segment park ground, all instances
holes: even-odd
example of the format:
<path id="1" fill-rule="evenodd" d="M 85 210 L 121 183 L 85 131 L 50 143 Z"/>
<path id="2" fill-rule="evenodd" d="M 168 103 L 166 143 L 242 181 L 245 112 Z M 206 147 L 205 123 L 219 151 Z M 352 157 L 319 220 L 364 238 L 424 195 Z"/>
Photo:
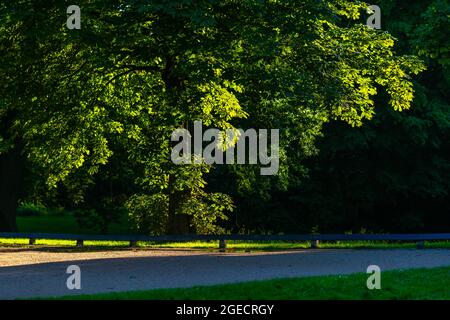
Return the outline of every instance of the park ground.
<path id="1" fill-rule="evenodd" d="M 32 249 L 24 247 L 8 247 L 0 248 L 0 299 L 61 297 L 91 299 L 185 299 L 314 299 L 448 299 L 450 284 L 450 249 L 445 249 L 305 249 L 241 252 L 223 252 L 189 249 L 147 249 L 97 250 L 77 251 L 45 246 Z M 367 289 L 366 282 L 368 275 L 364 273 L 369 265 L 378 265 L 382 271 L 382 289 L 375 293 Z M 68 290 L 66 283 L 68 277 L 67 268 L 71 265 L 78 265 L 81 271 L 81 290 Z"/>
<path id="2" fill-rule="evenodd" d="M 365 242 L 331 242 L 321 243 L 321 249 L 308 249 L 309 242 L 248 242 L 230 241 L 227 245 L 227 252 L 218 252 L 218 242 L 162 243 L 139 242 L 136 248 L 128 248 L 128 242 L 86 241 L 84 248 L 77 248 L 74 241 L 38 240 L 34 246 L 28 246 L 28 239 L 0 239 L 0 299 L 52 298 L 77 299 L 397 299 L 450 299 L 450 242 L 425 242 L 425 249 L 415 250 L 415 243 Z M 18 217 L 19 232 L 93 233 L 93 231 L 79 228 L 71 215 L 61 215 Z M 82 290 L 68 290 L 66 286 L 67 267 L 74 264 L 80 266 L 82 273 Z M 379 265 L 382 271 L 382 290 L 368 290 L 366 285 L 368 265 Z M 111 226 L 111 233 L 125 234 L 130 232 L 127 223 L 119 223 Z"/>

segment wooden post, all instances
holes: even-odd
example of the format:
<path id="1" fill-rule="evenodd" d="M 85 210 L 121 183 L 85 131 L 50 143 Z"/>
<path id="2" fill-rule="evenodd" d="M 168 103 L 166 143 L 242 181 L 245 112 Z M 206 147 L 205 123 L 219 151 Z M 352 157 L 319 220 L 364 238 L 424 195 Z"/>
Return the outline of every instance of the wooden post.
<path id="1" fill-rule="evenodd" d="M 36 241 L 36 239 L 34 238 L 30 238 L 29 241 L 29 245 L 35 245 Z"/>
<path id="2" fill-rule="evenodd" d="M 137 245 L 137 241 L 135 240 L 130 240 L 129 245 L 131 247 L 136 247 Z"/>
<path id="3" fill-rule="evenodd" d="M 84 241 L 80 239 L 76 240 L 76 246 L 78 247 L 82 247 L 84 245 Z"/>
<path id="4" fill-rule="evenodd" d="M 224 239 L 220 239 L 219 242 L 219 251 L 221 252 L 225 252 L 226 250 L 226 241 Z"/>
<path id="5" fill-rule="evenodd" d="M 319 248 L 319 240 L 312 240 L 310 243 L 310 247 L 311 249 L 315 249 Z"/>
<path id="6" fill-rule="evenodd" d="M 425 243 L 424 241 L 421 241 L 417 242 L 417 246 L 416 244 L 417 249 L 425 249 Z"/>

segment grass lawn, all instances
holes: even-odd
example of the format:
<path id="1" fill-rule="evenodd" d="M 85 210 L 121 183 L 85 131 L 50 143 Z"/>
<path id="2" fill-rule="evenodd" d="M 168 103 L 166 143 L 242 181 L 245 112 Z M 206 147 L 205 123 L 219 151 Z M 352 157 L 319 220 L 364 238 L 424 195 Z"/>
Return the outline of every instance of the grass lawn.
<path id="1" fill-rule="evenodd" d="M 366 286 L 367 274 L 355 274 L 343 276 L 325 276 L 302 278 L 296 278 L 249 282 L 234 284 L 199 287 L 183 289 L 167 289 L 90 295 L 70 296 L 65 297 L 61 299 L 132 299 L 165 300 L 187 299 L 192 300 L 230 300 L 234 299 L 241 300 L 259 299 L 264 300 L 305 300 L 316 299 L 375 300 L 396 299 L 406 300 L 415 299 L 441 299 L 450 300 L 450 267 L 429 269 L 420 269 L 400 271 L 390 271 L 382 272 L 381 279 L 381 290 L 368 290 Z"/>
<path id="2" fill-rule="evenodd" d="M 309 242 L 293 242 L 271 241 L 245 242 L 247 241 L 227 241 L 227 251 L 260 251 L 283 250 L 304 249 L 309 248 Z M 319 248 L 330 249 L 411 249 L 416 248 L 416 243 L 406 243 L 379 241 L 356 241 L 352 242 L 338 241 L 333 242 L 322 242 Z M 162 243 L 154 242 L 138 242 L 136 247 L 144 249 L 158 248 L 175 249 L 203 249 L 208 250 L 219 249 L 218 241 L 193 241 L 191 242 L 166 242 Z M 109 250 L 125 248 L 129 246 L 129 242 L 125 241 L 85 241 L 84 246 L 81 250 L 104 248 Z M 37 239 L 35 246 L 54 246 L 70 248 L 76 246 L 76 241 L 66 240 L 55 240 Z M 28 239 L 10 239 L 0 238 L 0 246 L 28 246 Z M 439 242 L 425 242 L 425 248 L 450 248 L 450 242 L 441 241 Z"/>

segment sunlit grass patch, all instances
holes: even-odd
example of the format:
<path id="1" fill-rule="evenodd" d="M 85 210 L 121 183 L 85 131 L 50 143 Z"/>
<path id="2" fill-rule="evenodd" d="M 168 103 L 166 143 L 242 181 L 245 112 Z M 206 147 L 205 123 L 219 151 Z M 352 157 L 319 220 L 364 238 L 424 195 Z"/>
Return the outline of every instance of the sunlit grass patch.
<path id="1" fill-rule="evenodd" d="M 309 242 L 257 241 L 253 242 L 247 241 L 227 241 L 227 250 L 232 251 L 260 251 L 285 250 L 306 249 L 310 247 Z M 334 242 L 320 242 L 320 248 L 327 249 L 410 249 L 416 248 L 416 243 L 408 242 L 370 241 L 336 241 Z M 197 249 L 214 250 L 219 248 L 218 241 L 201 241 L 179 242 L 149 242 L 139 241 L 135 247 L 146 249 Z M 109 249 L 130 247 L 129 241 L 84 241 L 84 248 L 95 247 L 104 247 Z M 42 246 L 73 247 L 77 244 L 75 240 L 59 240 L 37 239 L 34 246 Z M 0 238 L 0 245 L 7 246 L 25 246 L 29 245 L 29 239 L 8 239 Z M 450 248 L 450 241 L 429 241 L 425 243 L 425 248 Z"/>

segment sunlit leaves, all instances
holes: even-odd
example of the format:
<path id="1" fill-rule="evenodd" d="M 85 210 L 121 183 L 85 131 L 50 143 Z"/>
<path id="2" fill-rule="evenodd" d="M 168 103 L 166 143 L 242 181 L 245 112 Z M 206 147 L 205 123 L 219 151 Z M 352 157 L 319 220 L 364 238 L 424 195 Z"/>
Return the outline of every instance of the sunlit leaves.
<path id="1" fill-rule="evenodd" d="M 213 168 L 206 166 L 175 166 L 170 159 L 170 136 L 174 129 L 191 127 L 194 121 L 201 120 L 205 125 L 222 129 L 237 127 L 270 128 L 281 129 L 281 168 L 278 177 L 258 179 L 251 169 L 235 170 L 248 190 L 257 179 L 263 193 L 272 178 L 279 187 L 284 189 L 301 169 L 301 161 L 315 152 L 315 139 L 321 135 L 323 124 L 332 119 L 339 119 L 357 127 L 374 116 L 374 97 L 382 91 L 387 92 L 392 107 L 399 111 L 409 108 L 413 95 L 411 76 L 423 70 L 420 61 L 412 57 L 398 57 L 393 50 L 395 39 L 385 32 L 371 30 L 357 21 L 368 6 L 360 1 L 338 0 L 321 1 L 313 0 L 246 1 L 142 0 L 97 0 L 81 2 L 83 27 L 79 32 L 69 32 L 60 21 L 63 6 L 51 0 L 35 15 L 37 0 L 17 0 L 12 6 L 0 6 L 0 54 L 5 62 L 0 66 L 1 118 L 8 113 L 14 119 L 8 127 L 8 138 L 2 133 L 1 146 L 17 136 L 23 141 L 28 158 L 37 172 L 53 187 L 78 175 L 93 176 L 116 155 L 120 156 L 142 198 L 132 198 L 130 205 L 142 206 L 158 202 L 158 209 L 177 192 L 188 194 L 178 208 L 194 217 L 194 224 L 204 232 L 213 232 L 212 224 L 233 206 L 225 195 L 205 193 L 205 175 Z M 198 212 L 189 212 L 193 206 Z"/>

